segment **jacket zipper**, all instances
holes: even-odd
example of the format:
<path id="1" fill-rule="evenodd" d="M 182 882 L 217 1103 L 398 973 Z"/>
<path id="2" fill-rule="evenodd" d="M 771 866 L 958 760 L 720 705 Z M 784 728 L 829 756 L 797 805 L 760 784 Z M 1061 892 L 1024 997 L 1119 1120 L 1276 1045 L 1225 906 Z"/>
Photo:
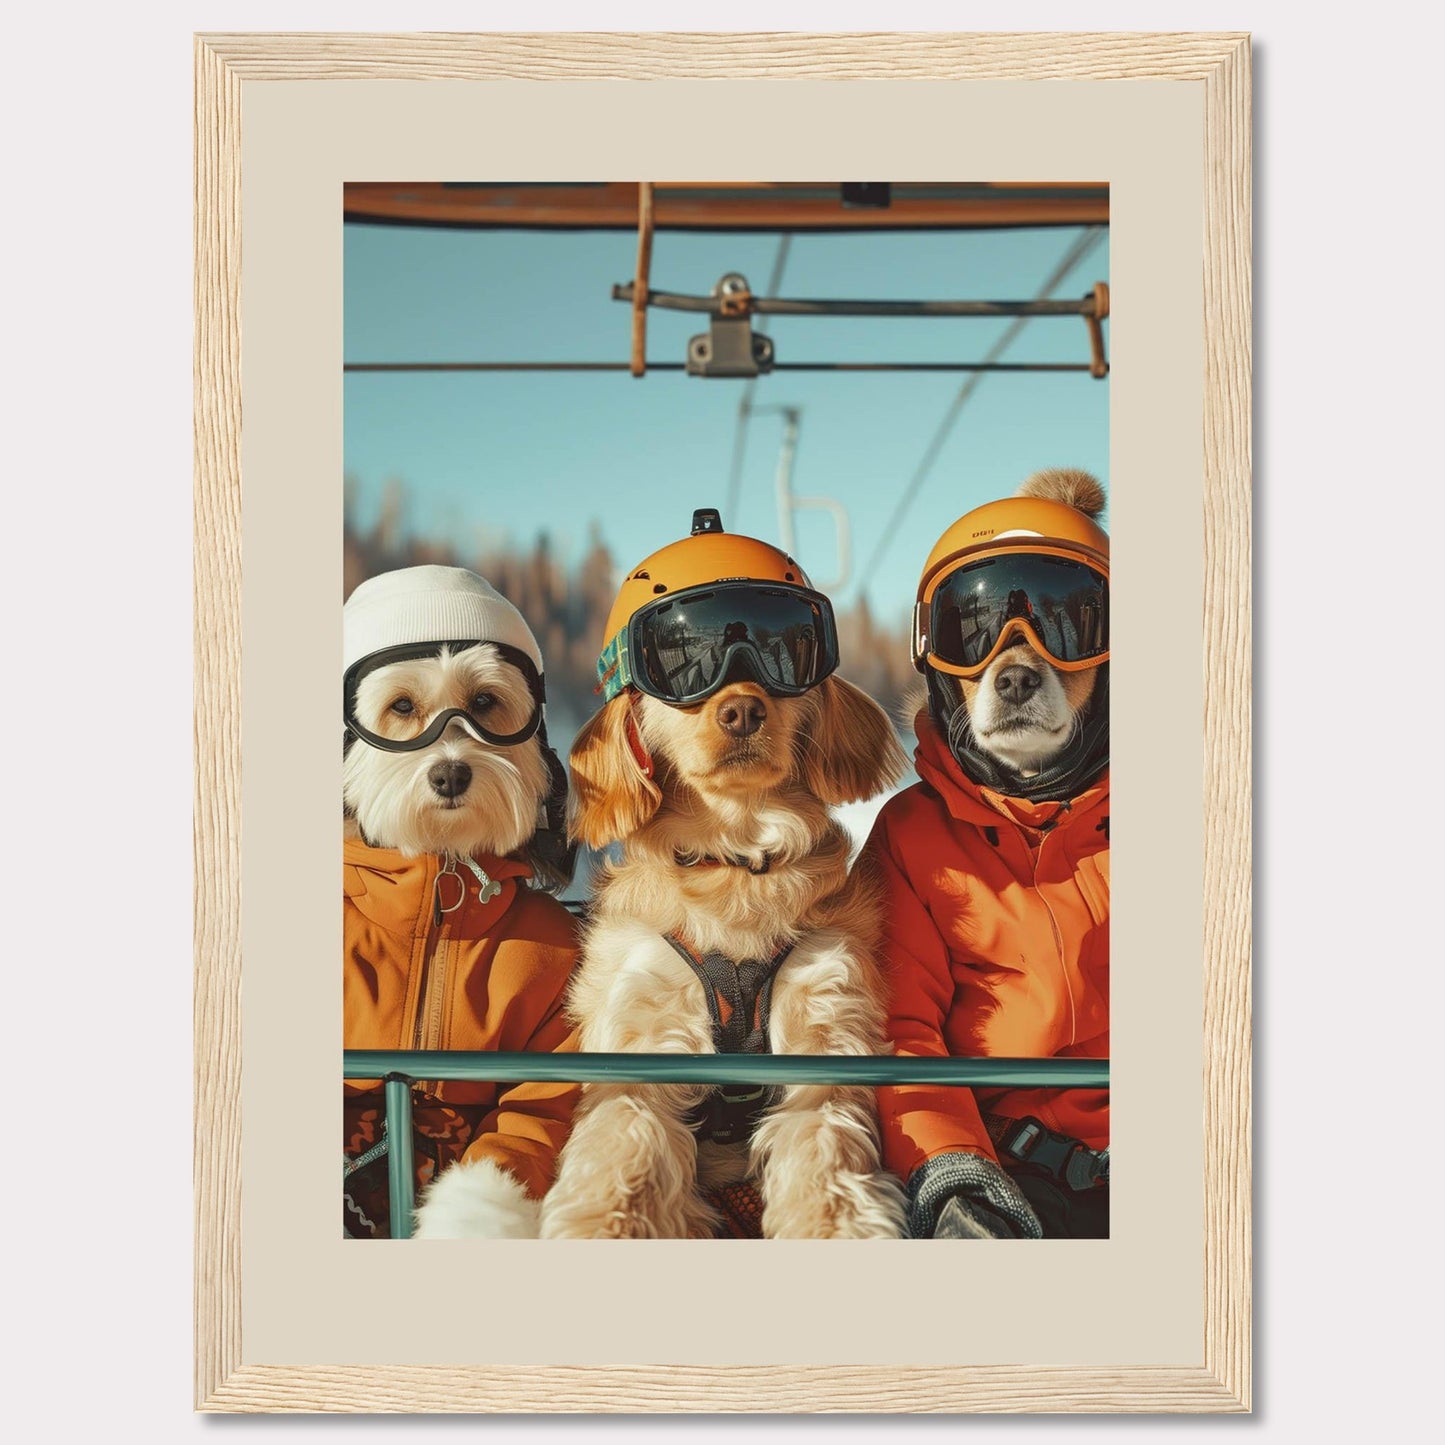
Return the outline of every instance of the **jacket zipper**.
<path id="1" fill-rule="evenodd" d="M 438 1049 L 442 1047 L 448 980 L 448 944 L 447 917 L 465 909 L 468 897 L 467 881 L 457 864 L 464 864 L 478 882 L 478 903 L 484 905 L 502 892 L 502 887 L 470 856 L 463 855 L 459 860 L 447 855 L 438 859 L 438 872 L 433 876 L 430 899 L 432 921 L 427 932 L 429 949 L 423 956 L 416 1017 L 413 1030 L 413 1048 L 418 1049 Z M 449 907 L 443 905 L 440 890 L 442 876 L 451 876 L 459 890 L 458 901 Z"/>
<path id="2" fill-rule="evenodd" d="M 418 1004 L 413 1033 L 413 1048 L 419 1050 L 440 1048 L 441 1027 L 446 981 L 446 950 L 447 940 L 443 923 L 422 961 L 422 978 L 418 993 Z"/>
<path id="3" fill-rule="evenodd" d="M 1034 888 L 1049 917 L 1054 938 L 1061 976 L 1070 1007 L 1070 1046 L 1077 1042 L 1077 1006 L 1069 976 L 1062 933 L 1054 913 L 1047 900 L 1039 889 L 1038 875 L 1043 849 L 1052 833 L 1041 834 L 1037 851 L 1028 848 L 1027 837 L 1023 838 L 1030 857 Z"/>
<path id="4" fill-rule="evenodd" d="M 421 963 L 421 972 L 413 1030 L 412 1048 L 418 1050 L 439 1047 L 440 1030 L 446 971 L 446 924 L 444 915 L 440 923 L 432 922 L 428 925 L 425 949 Z M 437 875 L 433 875 L 424 906 L 430 912 L 435 908 L 440 869 L 440 861 Z"/>

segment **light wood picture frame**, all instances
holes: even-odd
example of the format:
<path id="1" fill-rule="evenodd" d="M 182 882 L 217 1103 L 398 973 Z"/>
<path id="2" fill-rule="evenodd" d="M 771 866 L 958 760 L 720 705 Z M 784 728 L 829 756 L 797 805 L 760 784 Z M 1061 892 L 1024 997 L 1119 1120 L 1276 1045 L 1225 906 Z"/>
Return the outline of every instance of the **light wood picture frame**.
<path id="1" fill-rule="evenodd" d="M 1250 307 L 1250 44 L 1246 34 L 607 34 L 200 34 L 195 41 L 195 951 L 195 1400 L 198 1410 L 231 1412 L 1245 1412 L 1251 1403 L 1250 828 Z M 249 1350 L 242 1241 L 242 893 L 243 523 L 257 479 L 243 469 L 243 371 L 251 385 L 241 326 L 243 288 L 253 283 L 242 254 L 242 140 L 250 96 L 263 87 L 382 81 L 481 85 L 498 81 L 877 81 L 1134 85 L 1186 92 L 1201 118 L 1203 153 L 1178 159 L 1198 179 L 1202 232 L 1202 436 L 1202 874 L 1201 1205 L 1199 1349 L 1176 1362 L 881 1364 L 718 1363 L 490 1364 L 334 1360 L 322 1340 L 311 1357 L 276 1363 Z"/>

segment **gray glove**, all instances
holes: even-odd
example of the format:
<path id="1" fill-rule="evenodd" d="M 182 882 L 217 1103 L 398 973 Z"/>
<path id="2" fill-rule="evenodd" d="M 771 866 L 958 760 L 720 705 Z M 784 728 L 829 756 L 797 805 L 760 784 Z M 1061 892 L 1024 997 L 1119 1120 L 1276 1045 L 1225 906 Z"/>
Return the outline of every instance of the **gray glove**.
<path id="1" fill-rule="evenodd" d="M 1042 1238 L 1042 1226 L 1027 1200 L 1005 1171 L 983 1156 L 966 1152 L 937 1154 L 915 1170 L 909 1181 L 909 1226 L 913 1238 Z"/>

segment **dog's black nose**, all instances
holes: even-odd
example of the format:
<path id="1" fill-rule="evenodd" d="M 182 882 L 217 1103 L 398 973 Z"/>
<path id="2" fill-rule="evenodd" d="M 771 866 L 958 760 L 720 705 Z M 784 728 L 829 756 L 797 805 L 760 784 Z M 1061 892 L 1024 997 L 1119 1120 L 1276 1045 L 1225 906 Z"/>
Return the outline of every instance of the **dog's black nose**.
<path id="1" fill-rule="evenodd" d="M 995 689 L 1005 701 L 1017 705 L 1027 701 L 1038 688 L 1042 680 L 1038 672 L 1021 664 L 1013 664 L 1001 670 L 995 680 Z"/>
<path id="2" fill-rule="evenodd" d="M 719 726 L 730 735 L 741 738 L 751 735 L 761 727 L 767 717 L 766 706 L 762 699 L 750 694 L 740 694 L 724 699 L 718 706 L 716 715 Z"/>
<path id="3" fill-rule="evenodd" d="M 471 781 L 472 771 L 468 764 L 458 761 L 441 761 L 433 765 L 428 772 L 428 780 L 434 791 L 443 798 L 455 798 L 465 793 Z"/>

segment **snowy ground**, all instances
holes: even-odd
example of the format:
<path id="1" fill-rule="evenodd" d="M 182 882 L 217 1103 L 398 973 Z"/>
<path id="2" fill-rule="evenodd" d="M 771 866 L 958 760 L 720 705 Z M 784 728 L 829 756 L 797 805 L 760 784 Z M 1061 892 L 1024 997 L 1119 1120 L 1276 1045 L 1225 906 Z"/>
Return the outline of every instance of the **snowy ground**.
<path id="1" fill-rule="evenodd" d="M 835 814 L 851 834 L 853 841 L 852 857 L 856 857 L 867 838 L 878 814 L 893 794 L 889 792 L 866 802 L 845 805 L 834 810 Z"/>

